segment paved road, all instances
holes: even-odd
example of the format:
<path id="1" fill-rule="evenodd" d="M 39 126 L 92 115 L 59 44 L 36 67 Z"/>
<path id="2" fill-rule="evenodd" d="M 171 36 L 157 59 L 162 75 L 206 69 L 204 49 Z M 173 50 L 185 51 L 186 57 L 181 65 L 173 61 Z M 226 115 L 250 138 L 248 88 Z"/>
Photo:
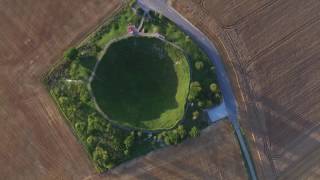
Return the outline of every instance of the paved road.
<path id="1" fill-rule="evenodd" d="M 213 43 L 198 29 L 176 11 L 172 7 L 168 6 L 164 0 L 138 0 L 138 2 L 142 8 L 146 9 L 150 9 L 162 14 L 175 23 L 187 34 L 193 39 L 208 56 L 211 60 L 215 66 L 219 85 L 223 96 L 223 98 L 228 116 L 234 128 L 238 138 L 246 163 L 247 163 L 251 179 L 257 179 L 253 164 L 249 153 L 243 136 L 240 130 L 240 126 L 237 120 L 237 106 L 234 94 L 233 94 L 230 82 L 227 75 L 219 53 L 217 49 Z"/>

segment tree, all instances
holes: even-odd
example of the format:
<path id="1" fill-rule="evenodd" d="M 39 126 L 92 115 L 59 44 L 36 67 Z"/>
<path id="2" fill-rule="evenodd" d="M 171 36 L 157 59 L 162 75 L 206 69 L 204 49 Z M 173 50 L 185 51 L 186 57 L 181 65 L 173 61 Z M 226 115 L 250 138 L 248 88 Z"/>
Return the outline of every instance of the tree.
<path id="1" fill-rule="evenodd" d="M 164 141 L 167 145 L 173 145 L 177 144 L 179 139 L 178 134 L 176 129 L 173 129 L 175 130 L 169 131 L 165 134 Z"/>
<path id="2" fill-rule="evenodd" d="M 93 113 L 89 115 L 88 118 L 88 126 L 87 130 L 89 134 L 92 134 L 94 132 L 103 132 L 104 126 L 103 122 L 99 120 L 95 113 Z"/>
<path id="3" fill-rule="evenodd" d="M 201 108 L 204 106 L 204 105 L 203 101 L 198 101 L 197 104 L 198 107 Z"/>
<path id="4" fill-rule="evenodd" d="M 210 87 L 211 92 L 215 94 L 218 93 L 219 89 L 218 91 L 218 87 L 217 84 L 213 83 L 212 84 L 211 82 Z"/>
<path id="5" fill-rule="evenodd" d="M 68 60 L 75 60 L 78 56 L 79 51 L 75 48 L 73 47 L 71 48 L 69 48 L 64 54 L 64 58 Z"/>
<path id="6" fill-rule="evenodd" d="M 75 128 L 78 134 L 83 135 L 85 135 L 85 131 L 86 125 L 84 122 L 78 122 L 75 124 Z"/>
<path id="7" fill-rule="evenodd" d="M 59 104 L 60 104 L 62 108 L 69 106 L 70 103 L 68 98 L 63 96 L 61 96 L 58 98 Z"/>
<path id="8" fill-rule="evenodd" d="M 193 126 L 189 132 L 190 137 L 194 138 L 195 137 L 199 136 L 200 134 L 199 129 L 197 127 Z"/>
<path id="9" fill-rule="evenodd" d="M 192 114 L 192 119 L 195 120 L 199 117 L 200 114 L 199 111 L 194 111 Z"/>
<path id="10" fill-rule="evenodd" d="M 159 133 L 157 136 L 157 140 L 159 141 L 162 141 L 164 139 L 165 133 L 166 132 L 161 132 L 163 133 Z"/>
<path id="11" fill-rule="evenodd" d="M 195 64 L 195 68 L 199 71 L 203 69 L 204 65 L 205 64 L 201 61 L 196 61 Z"/>
<path id="12" fill-rule="evenodd" d="M 96 147 L 94 152 L 93 153 L 93 160 L 96 162 L 97 168 L 98 171 L 101 172 L 107 169 L 108 169 L 108 162 L 110 159 L 110 158 L 107 151 L 100 147 Z"/>
<path id="13" fill-rule="evenodd" d="M 80 97 L 80 101 L 84 103 L 86 103 L 90 100 L 90 96 L 87 88 L 83 87 L 81 87 L 79 91 L 81 91 L 79 93 Z"/>
<path id="14" fill-rule="evenodd" d="M 142 16 L 143 16 L 145 12 L 144 11 L 142 8 L 138 7 L 137 10 L 137 15 Z"/>
<path id="15" fill-rule="evenodd" d="M 179 125 L 177 128 L 177 133 L 181 141 L 182 140 L 185 138 L 186 134 L 186 133 L 185 129 L 183 125 Z"/>
<path id="16" fill-rule="evenodd" d="M 124 144 L 126 148 L 126 150 L 130 151 L 130 150 L 134 143 L 135 138 L 134 134 L 131 133 L 130 135 L 125 138 L 124 143 Z"/>
<path id="17" fill-rule="evenodd" d="M 89 136 L 86 140 L 86 142 L 88 146 L 90 152 L 96 147 L 97 141 L 98 143 L 97 137 L 93 136 Z"/>
<path id="18" fill-rule="evenodd" d="M 195 81 L 191 83 L 190 86 L 190 90 L 188 98 L 189 101 L 191 101 L 195 100 L 198 96 L 202 89 L 202 88 L 199 82 L 197 81 Z"/>
<path id="19" fill-rule="evenodd" d="M 208 108 L 212 106 L 213 104 L 214 103 L 210 100 L 207 100 L 206 103 L 206 107 Z"/>

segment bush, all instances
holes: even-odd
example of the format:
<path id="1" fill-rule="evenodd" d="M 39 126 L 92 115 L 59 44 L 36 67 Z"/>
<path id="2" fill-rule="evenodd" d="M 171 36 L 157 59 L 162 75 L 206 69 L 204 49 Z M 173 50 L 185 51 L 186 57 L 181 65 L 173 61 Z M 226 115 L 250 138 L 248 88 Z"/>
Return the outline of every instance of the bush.
<path id="1" fill-rule="evenodd" d="M 90 114 L 88 117 L 88 130 L 87 128 L 88 134 L 91 134 L 99 132 L 103 132 L 104 127 L 103 126 L 102 122 L 100 121 L 99 120 L 95 114 L 93 113 L 94 114 Z"/>
<path id="2" fill-rule="evenodd" d="M 206 100 L 206 108 L 210 108 L 209 107 L 213 106 L 213 102 L 210 100 Z"/>
<path id="3" fill-rule="evenodd" d="M 92 151 L 96 146 L 97 142 L 97 138 L 93 136 L 89 136 L 86 141 L 86 142 L 88 146 L 90 151 Z"/>
<path id="4" fill-rule="evenodd" d="M 190 84 L 190 90 L 188 98 L 189 101 L 191 101 L 195 100 L 198 96 L 202 89 L 200 83 L 197 81 L 193 82 Z"/>
<path id="5" fill-rule="evenodd" d="M 202 61 L 199 61 L 195 62 L 195 68 L 198 70 L 202 70 L 204 66 L 204 63 Z"/>
<path id="6" fill-rule="evenodd" d="M 200 133 L 197 127 L 194 126 L 194 128 L 193 126 L 189 132 L 190 137 L 194 138 L 195 137 L 199 136 L 200 134 Z"/>
<path id="7" fill-rule="evenodd" d="M 143 16 L 145 12 L 144 11 L 142 8 L 138 7 L 137 9 L 137 13 L 139 16 Z"/>
<path id="8" fill-rule="evenodd" d="M 201 108 L 205 105 L 204 104 L 202 101 L 198 101 L 197 104 L 198 107 Z"/>
<path id="9" fill-rule="evenodd" d="M 75 60 L 78 56 L 78 50 L 75 48 L 71 48 L 67 50 L 64 54 L 64 58 L 68 60 Z"/>
<path id="10" fill-rule="evenodd" d="M 218 87 L 217 84 L 213 83 L 212 84 L 211 82 L 210 87 L 211 92 L 215 94 L 218 93 L 219 89 L 218 91 Z"/>
<path id="11" fill-rule="evenodd" d="M 199 117 L 200 114 L 199 111 L 194 111 L 192 114 L 192 119 L 195 120 Z"/>
<path id="12" fill-rule="evenodd" d="M 108 170 L 107 162 L 110 158 L 107 151 L 100 147 L 96 147 L 95 151 L 93 153 L 93 159 L 96 163 L 96 167 L 99 172 L 102 172 L 106 170 L 107 168 Z"/>
<path id="13" fill-rule="evenodd" d="M 86 128 L 86 124 L 83 122 L 78 122 L 75 124 L 75 128 L 78 134 L 81 135 L 85 135 L 86 134 L 85 130 Z"/>
<path id="14" fill-rule="evenodd" d="M 165 134 L 164 140 L 167 145 L 175 145 L 177 144 L 179 139 L 178 135 L 177 130 L 171 130 L 173 131 L 169 131 L 166 133 Z"/>
<path id="15" fill-rule="evenodd" d="M 134 134 L 131 133 L 129 136 L 128 135 L 124 141 L 124 144 L 127 150 L 130 150 L 132 146 L 134 143 L 135 138 Z"/>
<path id="16" fill-rule="evenodd" d="M 142 132 L 140 131 L 138 131 L 137 134 L 138 137 L 141 137 L 142 136 Z"/>
<path id="17" fill-rule="evenodd" d="M 186 134 L 186 133 L 185 129 L 183 125 L 179 125 L 177 129 L 177 133 L 179 136 L 180 140 L 183 140 L 185 138 Z"/>

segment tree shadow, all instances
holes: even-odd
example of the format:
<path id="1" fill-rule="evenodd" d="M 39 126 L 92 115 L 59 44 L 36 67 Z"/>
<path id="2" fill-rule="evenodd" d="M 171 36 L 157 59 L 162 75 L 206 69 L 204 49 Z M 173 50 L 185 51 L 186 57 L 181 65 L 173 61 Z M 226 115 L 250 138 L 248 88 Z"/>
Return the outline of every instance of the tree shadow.
<path id="1" fill-rule="evenodd" d="M 93 71 L 95 65 L 97 61 L 97 58 L 94 56 L 88 55 L 88 56 L 86 55 L 84 56 L 80 56 L 79 59 L 79 64 L 83 67 L 90 71 Z"/>

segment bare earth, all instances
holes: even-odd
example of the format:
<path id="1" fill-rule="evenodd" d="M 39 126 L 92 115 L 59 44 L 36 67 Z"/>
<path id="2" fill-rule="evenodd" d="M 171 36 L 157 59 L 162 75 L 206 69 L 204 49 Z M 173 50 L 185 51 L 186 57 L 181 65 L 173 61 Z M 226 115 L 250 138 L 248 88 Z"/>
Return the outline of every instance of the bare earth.
<path id="1" fill-rule="evenodd" d="M 177 10 L 215 41 L 223 54 L 227 70 L 230 74 L 238 101 L 240 116 L 240 122 L 246 133 L 255 162 L 257 172 L 260 179 L 320 179 L 320 60 L 320 0 L 247 0 L 237 1 L 215 0 L 174 0 L 173 5 Z"/>
<path id="2" fill-rule="evenodd" d="M 153 179 L 205 179 L 236 180 L 248 179 L 246 173 L 239 148 L 238 142 L 234 135 L 231 125 L 226 119 L 217 123 L 209 127 L 202 132 L 201 136 L 195 139 L 189 140 L 184 143 L 177 146 L 173 146 L 156 151 L 145 156 L 124 164 L 102 175 L 95 177 L 91 179 L 121 179 L 140 180 L 144 179 L 148 180 Z"/>
<path id="3" fill-rule="evenodd" d="M 119 0 L 30 0 L 26 1 L 8 0 L 0 0 L 0 88 L 0 135 L 1 139 L 0 148 L 0 169 L 1 179 L 82 179 L 94 173 L 92 165 L 85 151 L 77 141 L 71 130 L 58 111 L 55 105 L 40 80 L 43 74 L 62 56 L 62 52 L 68 47 L 81 39 L 98 24 L 122 6 Z"/>

